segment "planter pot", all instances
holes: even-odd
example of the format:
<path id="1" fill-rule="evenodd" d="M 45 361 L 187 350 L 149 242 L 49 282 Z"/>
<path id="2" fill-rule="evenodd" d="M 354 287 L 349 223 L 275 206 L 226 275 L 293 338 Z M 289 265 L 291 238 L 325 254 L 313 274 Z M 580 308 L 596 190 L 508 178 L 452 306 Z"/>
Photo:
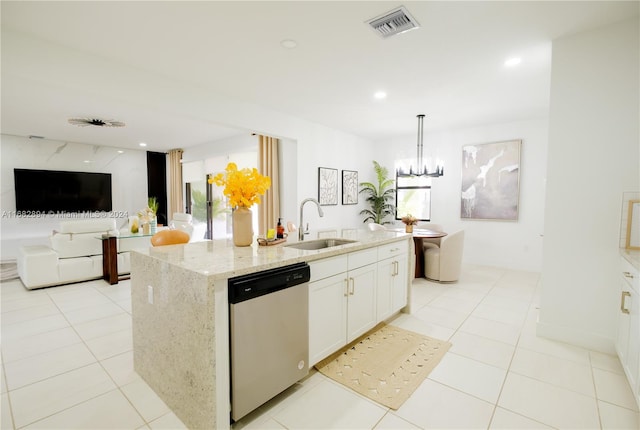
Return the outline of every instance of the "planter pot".
<path id="1" fill-rule="evenodd" d="M 233 211 L 232 220 L 233 242 L 235 246 L 250 246 L 253 240 L 252 219 L 252 213 L 250 209 L 245 207 L 238 207 Z"/>
<path id="2" fill-rule="evenodd" d="M 406 233 L 413 233 L 413 225 L 406 225 L 405 229 Z"/>

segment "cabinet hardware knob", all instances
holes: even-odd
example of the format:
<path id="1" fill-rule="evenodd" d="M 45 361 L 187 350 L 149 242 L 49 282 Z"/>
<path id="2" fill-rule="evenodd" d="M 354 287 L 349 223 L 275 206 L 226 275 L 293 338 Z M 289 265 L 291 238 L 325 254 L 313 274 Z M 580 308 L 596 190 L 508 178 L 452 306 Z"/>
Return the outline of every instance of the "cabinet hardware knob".
<path id="1" fill-rule="evenodd" d="M 625 307 L 625 301 L 626 297 L 630 297 L 631 295 L 631 293 L 627 291 L 622 291 L 621 298 L 620 311 L 625 314 L 630 314 L 630 310 Z"/>
<path id="2" fill-rule="evenodd" d="M 633 274 L 629 273 L 631 272 L 625 271 L 624 270 L 623 275 L 627 278 L 629 278 L 633 279 L 634 278 Z"/>

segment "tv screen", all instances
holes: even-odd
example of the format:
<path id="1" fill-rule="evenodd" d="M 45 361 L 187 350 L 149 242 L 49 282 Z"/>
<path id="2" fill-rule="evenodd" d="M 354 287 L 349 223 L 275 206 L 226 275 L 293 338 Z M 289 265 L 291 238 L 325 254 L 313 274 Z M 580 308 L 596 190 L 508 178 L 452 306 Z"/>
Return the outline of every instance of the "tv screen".
<path id="1" fill-rule="evenodd" d="M 14 169 L 16 204 L 16 211 L 56 213 L 95 211 L 112 211 L 112 197 L 111 174 L 100 173 L 22 169 Z"/>

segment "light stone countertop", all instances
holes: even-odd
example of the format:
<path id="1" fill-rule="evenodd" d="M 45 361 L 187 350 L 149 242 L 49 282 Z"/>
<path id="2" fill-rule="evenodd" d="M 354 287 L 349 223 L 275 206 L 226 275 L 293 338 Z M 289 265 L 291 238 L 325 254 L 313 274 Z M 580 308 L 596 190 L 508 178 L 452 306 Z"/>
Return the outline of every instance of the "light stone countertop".
<path id="1" fill-rule="evenodd" d="M 640 251 L 638 250 L 633 250 L 622 248 L 620 248 L 620 253 L 635 269 L 640 270 Z"/>
<path id="2" fill-rule="evenodd" d="M 256 240 L 251 246 L 241 247 L 234 246 L 231 239 L 227 239 L 197 242 L 181 245 L 175 245 L 140 249 L 133 251 L 168 263 L 184 269 L 208 276 L 211 280 L 228 278 L 300 262 L 307 262 L 408 239 L 411 235 L 403 232 L 385 231 L 371 231 L 363 229 L 336 229 L 311 232 L 305 236 L 305 242 L 327 238 L 339 238 L 355 240 L 356 242 L 318 250 L 301 250 L 285 246 L 297 242 L 297 235 L 293 233 L 288 236 L 286 243 L 270 246 L 259 246 Z"/>

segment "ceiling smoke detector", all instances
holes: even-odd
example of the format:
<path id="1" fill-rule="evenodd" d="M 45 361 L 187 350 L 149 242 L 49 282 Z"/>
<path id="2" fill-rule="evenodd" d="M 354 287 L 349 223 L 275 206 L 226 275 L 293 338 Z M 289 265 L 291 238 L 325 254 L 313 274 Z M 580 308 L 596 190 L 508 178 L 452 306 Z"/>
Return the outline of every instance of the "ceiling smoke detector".
<path id="1" fill-rule="evenodd" d="M 405 7 L 402 6 L 379 17 L 374 18 L 366 22 L 368 23 L 377 34 L 384 38 L 385 38 L 411 30 L 416 29 L 420 27 L 419 23 L 411 16 Z"/>
<path id="2" fill-rule="evenodd" d="M 93 126 L 94 127 L 124 127 L 125 123 L 119 121 L 111 120 L 106 120 L 98 118 L 72 118 L 67 121 L 71 124 L 81 127 Z"/>

